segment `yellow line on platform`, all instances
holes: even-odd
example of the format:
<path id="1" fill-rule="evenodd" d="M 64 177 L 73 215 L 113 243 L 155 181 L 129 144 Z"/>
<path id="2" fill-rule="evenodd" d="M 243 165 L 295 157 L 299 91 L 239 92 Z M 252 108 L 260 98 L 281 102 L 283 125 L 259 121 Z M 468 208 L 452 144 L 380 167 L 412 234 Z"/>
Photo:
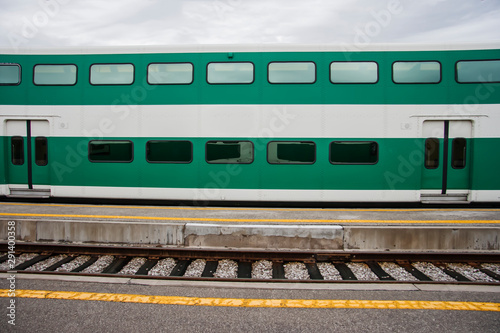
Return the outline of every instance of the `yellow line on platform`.
<path id="1" fill-rule="evenodd" d="M 482 302 L 433 301 L 382 300 L 331 300 L 325 299 L 321 300 L 307 299 L 260 299 L 226 298 L 194 297 L 142 295 L 129 294 L 99 293 L 64 291 L 30 290 L 16 290 L 16 298 L 54 299 L 96 301 L 151 304 L 202 306 L 236 307 L 253 308 L 316 308 L 333 309 L 337 308 L 360 309 L 390 309 L 413 310 L 455 310 L 478 311 L 489 311 L 500 312 L 500 303 Z M 0 297 L 10 297 L 8 289 L 0 289 Z"/>
<path id="2" fill-rule="evenodd" d="M 358 223 L 411 224 L 496 224 L 500 223 L 500 220 L 369 220 L 347 219 L 250 219 L 206 218 L 184 217 L 168 217 L 146 216 L 93 215 L 51 214 L 21 213 L 0 213 L 0 216 L 17 217 L 51 217 L 74 218 L 108 219 L 135 220 L 179 221 L 219 222 L 246 222 L 257 223 L 261 222 L 270 223 Z"/>
<path id="3" fill-rule="evenodd" d="M 305 211 L 315 211 L 319 212 L 323 211 L 354 212 L 413 212 L 436 211 L 457 211 L 457 209 L 426 208 L 404 209 L 380 208 L 354 208 L 350 209 L 346 208 L 277 208 L 261 208 L 223 207 L 175 207 L 143 206 L 131 206 L 109 205 L 92 205 L 52 204 L 18 203 L 0 202 L 0 205 L 25 206 L 56 207 L 79 208 L 97 208 L 120 209 L 133 209 L 156 210 L 212 210 L 216 211 L 223 210 L 248 211 Z M 490 208 L 476 208 L 478 209 L 465 208 L 464 211 L 480 211 L 489 212 L 500 211 L 500 209 Z"/>

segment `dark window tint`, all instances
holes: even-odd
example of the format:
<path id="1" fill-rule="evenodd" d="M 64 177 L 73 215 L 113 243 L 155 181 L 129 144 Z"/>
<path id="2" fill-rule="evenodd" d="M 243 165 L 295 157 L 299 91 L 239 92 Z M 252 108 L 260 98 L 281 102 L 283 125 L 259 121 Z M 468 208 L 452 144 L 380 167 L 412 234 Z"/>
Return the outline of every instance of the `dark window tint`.
<path id="1" fill-rule="evenodd" d="M 21 70 L 19 65 L 17 64 L 1 64 L 0 67 L 0 85 L 18 85 L 20 82 L 20 78 L 21 78 L 20 74 Z"/>
<path id="2" fill-rule="evenodd" d="M 36 137 L 35 140 L 35 159 L 36 165 L 41 166 L 46 166 L 48 163 L 48 149 L 47 138 L 43 137 Z"/>
<path id="3" fill-rule="evenodd" d="M 435 138 L 428 138 L 425 142 L 425 168 L 430 169 L 435 169 L 439 167 L 439 139 Z"/>
<path id="4" fill-rule="evenodd" d="M 269 163 L 274 164 L 314 164 L 316 157 L 316 150 L 315 143 L 311 142 L 293 142 L 275 141 L 269 143 L 267 149 L 267 158 Z"/>
<path id="5" fill-rule="evenodd" d="M 133 159 L 133 146 L 132 142 L 128 141 L 106 141 L 91 141 L 89 144 L 89 160 L 92 162 L 131 162 Z"/>
<path id="6" fill-rule="evenodd" d="M 270 83 L 314 83 L 316 80 L 316 67 L 314 62 L 273 62 L 268 64 L 268 79 Z"/>
<path id="7" fill-rule="evenodd" d="M 76 84 L 77 78 L 77 69 L 76 65 L 70 65 L 36 65 L 34 69 L 34 81 L 35 85 L 72 85 Z"/>
<path id="8" fill-rule="evenodd" d="M 146 155 L 147 161 L 152 162 L 177 163 L 190 163 L 192 160 L 192 143 L 189 141 L 148 141 L 146 145 Z"/>
<path id="9" fill-rule="evenodd" d="M 466 139 L 464 138 L 455 138 L 452 142 L 452 167 L 455 169 L 461 169 L 465 168 L 466 164 Z"/>
<path id="10" fill-rule="evenodd" d="M 483 61 L 463 61 L 457 62 L 456 67 L 456 71 L 457 81 L 460 83 L 471 83 L 490 82 L 488 83 L 496 82 L 500 82 L 500 60 L 485 60 Z"/>
<path id="11" fill-rule="evenodd" d="M 341 141 L 340 141 L 330 143 L 330 162 L 334 164 L 376 164 L 378 161 L 378 144 L 375 142 L 342 141 Z"/>
<path id="12" fill-rule="evenodd" d="M 24 163 L 24 141 L 22 137 L 17 137 L 17 136 L 11 138 L 11 152 L 12 164 L 17 165 L 23 165 Z"/>
<path id="13" fill-rule="evenodd" d="M 393 81 L 396 83 L 439 83 L 441 80 L 441 64 L 436 61 L 425 61 L 423 62 L 395 62 L 393 65 Z"/>
<path id="14" fill-rule="evenodd" d="M 208 163 L 230 163 L 247 164 L 253 162 L 253 144 L 249 141 L 209 141 L 206 145 L 206 159 Z"/>

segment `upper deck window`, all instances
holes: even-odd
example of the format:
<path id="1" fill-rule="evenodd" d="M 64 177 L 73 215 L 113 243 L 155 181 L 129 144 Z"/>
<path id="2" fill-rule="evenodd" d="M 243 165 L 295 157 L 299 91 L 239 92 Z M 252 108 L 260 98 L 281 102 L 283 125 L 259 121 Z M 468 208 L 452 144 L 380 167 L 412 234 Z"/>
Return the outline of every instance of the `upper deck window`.
<path id="1" fill-rule="evenodd" d="M 193 81 L 193 64 L 189 63 L 153 63 L 148 65 L 148 77 L 147 79 L 149 84 L 191 84 Z"/>
<path id="2" fill-rule="evenodd" d="M 21 80 L 21 69 L 19 65 L 17 64 L 0 64 L 0 85 L 19 85 Z"/>
<path id="3" fill-rule="evenodd" d="M 330 79 L 332 83 L 374 83 L 378 82 L 378 64 L 375 62 L 332 62 L 330 65 Z"/>
<path id="4" fill-rule="evenodd" d="M 316 66 L 314 62 L 271 62 L 268 66 L 268 79 L 270 83 L 314 83 L 316 80 Z"/>
<path id="5" fill-rule="evenodd" d="M 95 64 L 90 66 L 90 83 L 93 85 L 131 85 L 134 81 L 134 66 L 131 64 Z"/>
<path id="6" fill-rule="evenodd" d="M 253 83 L 254 79 L 254 67 L 253 63 L 248 62 L 214 63 L 209 63 L 207 67 L 207 82 L 211 84 L 248 84 Z"/>
<path id="7" fill-rule="evenodd" d="M 500 83 L 500 60 L 480 60 L 478 61 L 461 61 L 457 62 L 456 67 L 456 76 L 457 82 L 462 83 Z"/>
<path id="8" fill-rule="evenodd" d="M 402 61 L 398 62 L 393 62 L 393 81 L 396 83 L 439 83 L 441 80 L 441 64 L 436 61 L 427 61 L 413 62 Z"/>
<path id="9" fill-rule="evenodd" d="M 35 65 L 34 70 L 34 85 L 75 85 L 77 81 L 77 66 L 72 64 L 68 64 L 66 65 Z"/>

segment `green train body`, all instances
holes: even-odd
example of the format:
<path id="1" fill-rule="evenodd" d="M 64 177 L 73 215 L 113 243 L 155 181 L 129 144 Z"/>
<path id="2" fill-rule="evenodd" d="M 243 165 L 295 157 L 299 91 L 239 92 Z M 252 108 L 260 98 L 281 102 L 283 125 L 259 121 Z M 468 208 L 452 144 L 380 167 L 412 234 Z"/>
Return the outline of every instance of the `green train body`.
<path id="1" fill-rule="evenodd" d="M 20 51 L 0 50 L 0 157 L 0 195 L 16 197 L 71 197 L 188 200 L 350 202 L 500 202 L 500 66 L 500 45 L 458 45 L 446 46 L 424 45 L 375 45 L 363 49 L 341 46 L 238 46 L 113 48 Z"/>

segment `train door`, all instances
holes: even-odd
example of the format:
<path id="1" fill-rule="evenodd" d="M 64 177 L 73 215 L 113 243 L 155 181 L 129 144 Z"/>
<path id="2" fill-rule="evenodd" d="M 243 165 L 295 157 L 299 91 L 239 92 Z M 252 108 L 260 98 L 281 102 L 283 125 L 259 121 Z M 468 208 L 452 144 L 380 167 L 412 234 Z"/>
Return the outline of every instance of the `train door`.
<path id="1" fill-rule="evenodd" d="M 8 145 L 7 154 L 7 184 L 9 184 L 10 196 L 37 197 L 45 197 L 50 196 L 49 169 L 48 138 L 50 129 L 48 120 L 8 120 L 6 125 Z"/>
<path id="2" fill-rule="evenodd" d="M 468 120 L 431 120 L 423 122 L 424 154 L 424 162 L 422 170 L 421 187 L 421 202 L 468 202 L 468 197 L 470 190 L 471 150 L 472 122 Z"/>

